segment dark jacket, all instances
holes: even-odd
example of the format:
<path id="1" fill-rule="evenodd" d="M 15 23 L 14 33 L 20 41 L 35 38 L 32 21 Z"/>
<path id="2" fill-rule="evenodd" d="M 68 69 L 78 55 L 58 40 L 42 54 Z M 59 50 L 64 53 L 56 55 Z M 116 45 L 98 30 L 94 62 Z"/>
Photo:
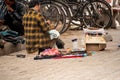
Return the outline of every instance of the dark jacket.
<path id="1" fill-rule="evenodd" d="M 4 18 L 4 17 L 7 13 L 12 16 L 13 16 L 13 18 L 21 20 L 21 19 L 24 14 L 26 10 L 25 5 L 23 3 L 19 2 L 16 1 L 14 5 L 12 5 L 12 8 L 15 10 L 13 11 L 15 12 L 11 13 L 7 10 L 5 2 L 3 1 L 4 0 L 0 1 L 0 19 L 1 17 Z"/>
<path id="2" fill-rule="evenodd" d="M 0 18 L 4 20 L 5 20 L 5 25 L 8 25 L 10 29 L 17 32 L 21 35 L 25 34 L 24 33 L 24 29 L 22 23 L 22 18 L 26 10 L 26 9 L 25 5 L 21 3 L 16 1 L 15 4 L 14 3 L 11 7 L 14 9 L 14 13 L 13 11 L 12 13 L 7 10 L 6 5 L 4 1 L 1 1 L 0 4 Z"/>
<path id="3" fill-rule="evenodd" d="M 2 0 L 0 2 L 0 20 L 4 20 L 4 16 L 7 12 L 7 10 L 5 2 Z"/>

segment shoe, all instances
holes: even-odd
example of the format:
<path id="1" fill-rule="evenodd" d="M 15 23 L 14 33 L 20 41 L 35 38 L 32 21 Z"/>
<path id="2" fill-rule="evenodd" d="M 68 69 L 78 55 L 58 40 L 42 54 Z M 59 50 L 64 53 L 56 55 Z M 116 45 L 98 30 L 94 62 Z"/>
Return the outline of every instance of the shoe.
<path id="1" fill-rule="evenodd" d="M 35 60 L 43 59 L 43 57 L 38 55 L 34 57 L 34 61 Z"/>
<path id="2" fill-rule="evenodd" d="M 22 54 L 17 54 L 16 56 L 20 58 L 25 58 L 27 56 Z"/>
<path id="3" fill-rule="evenodd" d="M 120 44 L 117 46 L 120 47 Z"/>

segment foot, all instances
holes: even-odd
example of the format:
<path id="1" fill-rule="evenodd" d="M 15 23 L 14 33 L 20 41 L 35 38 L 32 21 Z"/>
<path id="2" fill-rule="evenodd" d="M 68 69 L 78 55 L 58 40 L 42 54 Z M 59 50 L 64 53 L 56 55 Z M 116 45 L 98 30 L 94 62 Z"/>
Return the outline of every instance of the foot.
<path id="1" fill-rule="evenodd" d="M 117 46 L 120 47 L 120 44 Z"/>
<path id="2" fill-rule="evenodd" d="M 42 59 L 42 56 L 38 55 L 34 57 L 34 60 L 37 60 Z"/>

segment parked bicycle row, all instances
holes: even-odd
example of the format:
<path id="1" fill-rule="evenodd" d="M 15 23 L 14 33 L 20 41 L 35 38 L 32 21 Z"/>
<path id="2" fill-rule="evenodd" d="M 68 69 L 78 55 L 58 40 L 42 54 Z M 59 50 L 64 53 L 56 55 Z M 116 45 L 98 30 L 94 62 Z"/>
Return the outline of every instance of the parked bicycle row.
<path id="1" fill-rule="evenodd" d="M 112 22 L 112 15 L 111 6 L 104 0 L 78 0 L 74 1 L 68 0 L 60 0 L 62 1 L 56 0 L 43 0 L 45 1 L 40 1 L 41 5 L 42 5 L 41 7 L 42 13 L 46 19 L 48 19 L 52 21 L 55 26 L 55 27 L 60 33 L 64 33 L 65 31 L 69 29 L 71 23 L 83 28 L 86 27 L 92 27 L 105 28 L 109 28 Z"/>
<path id="2" fill-rule="evenodd" d="M 39 1 L 41 5 L 41 9 L 40 9 L 42 13 L 42 14 L 45 18 L 46 20 L 50 20 L 51 22 L 55 27 L 61 34 L 68 30 L 69 29 L 71 24 L 73 24 L 79 26 L 79 28 L 93 27 L 102 28 L 109 28 L 112 22 L 112 15 L 111 6 L 104 0 L 39 0 Z M 27 4 L 29 0 L 18 0 L 21 1 L 27 8 Z"/>

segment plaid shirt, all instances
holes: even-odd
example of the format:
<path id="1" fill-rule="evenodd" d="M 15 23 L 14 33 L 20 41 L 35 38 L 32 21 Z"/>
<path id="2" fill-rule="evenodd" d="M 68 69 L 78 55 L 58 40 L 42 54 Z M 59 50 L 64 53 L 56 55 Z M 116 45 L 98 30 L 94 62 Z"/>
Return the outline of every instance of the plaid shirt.
<path id="1" fill-rule="evenodd" d="M 23 17 L 23 23 L 25 32 L 26 44 L 26 49 L 28 53 L 32 53 L 38 50 L 38 48 L 45 48 L 50 47 L 50 37 L 48 33 L 46 33 L 50 30 L 49 26 L 50 27 L 49 25 L 45 23 L 44 17 L 39 13 L 34 10 L 31 9 L 26 13 L 25 14 Z"/>

